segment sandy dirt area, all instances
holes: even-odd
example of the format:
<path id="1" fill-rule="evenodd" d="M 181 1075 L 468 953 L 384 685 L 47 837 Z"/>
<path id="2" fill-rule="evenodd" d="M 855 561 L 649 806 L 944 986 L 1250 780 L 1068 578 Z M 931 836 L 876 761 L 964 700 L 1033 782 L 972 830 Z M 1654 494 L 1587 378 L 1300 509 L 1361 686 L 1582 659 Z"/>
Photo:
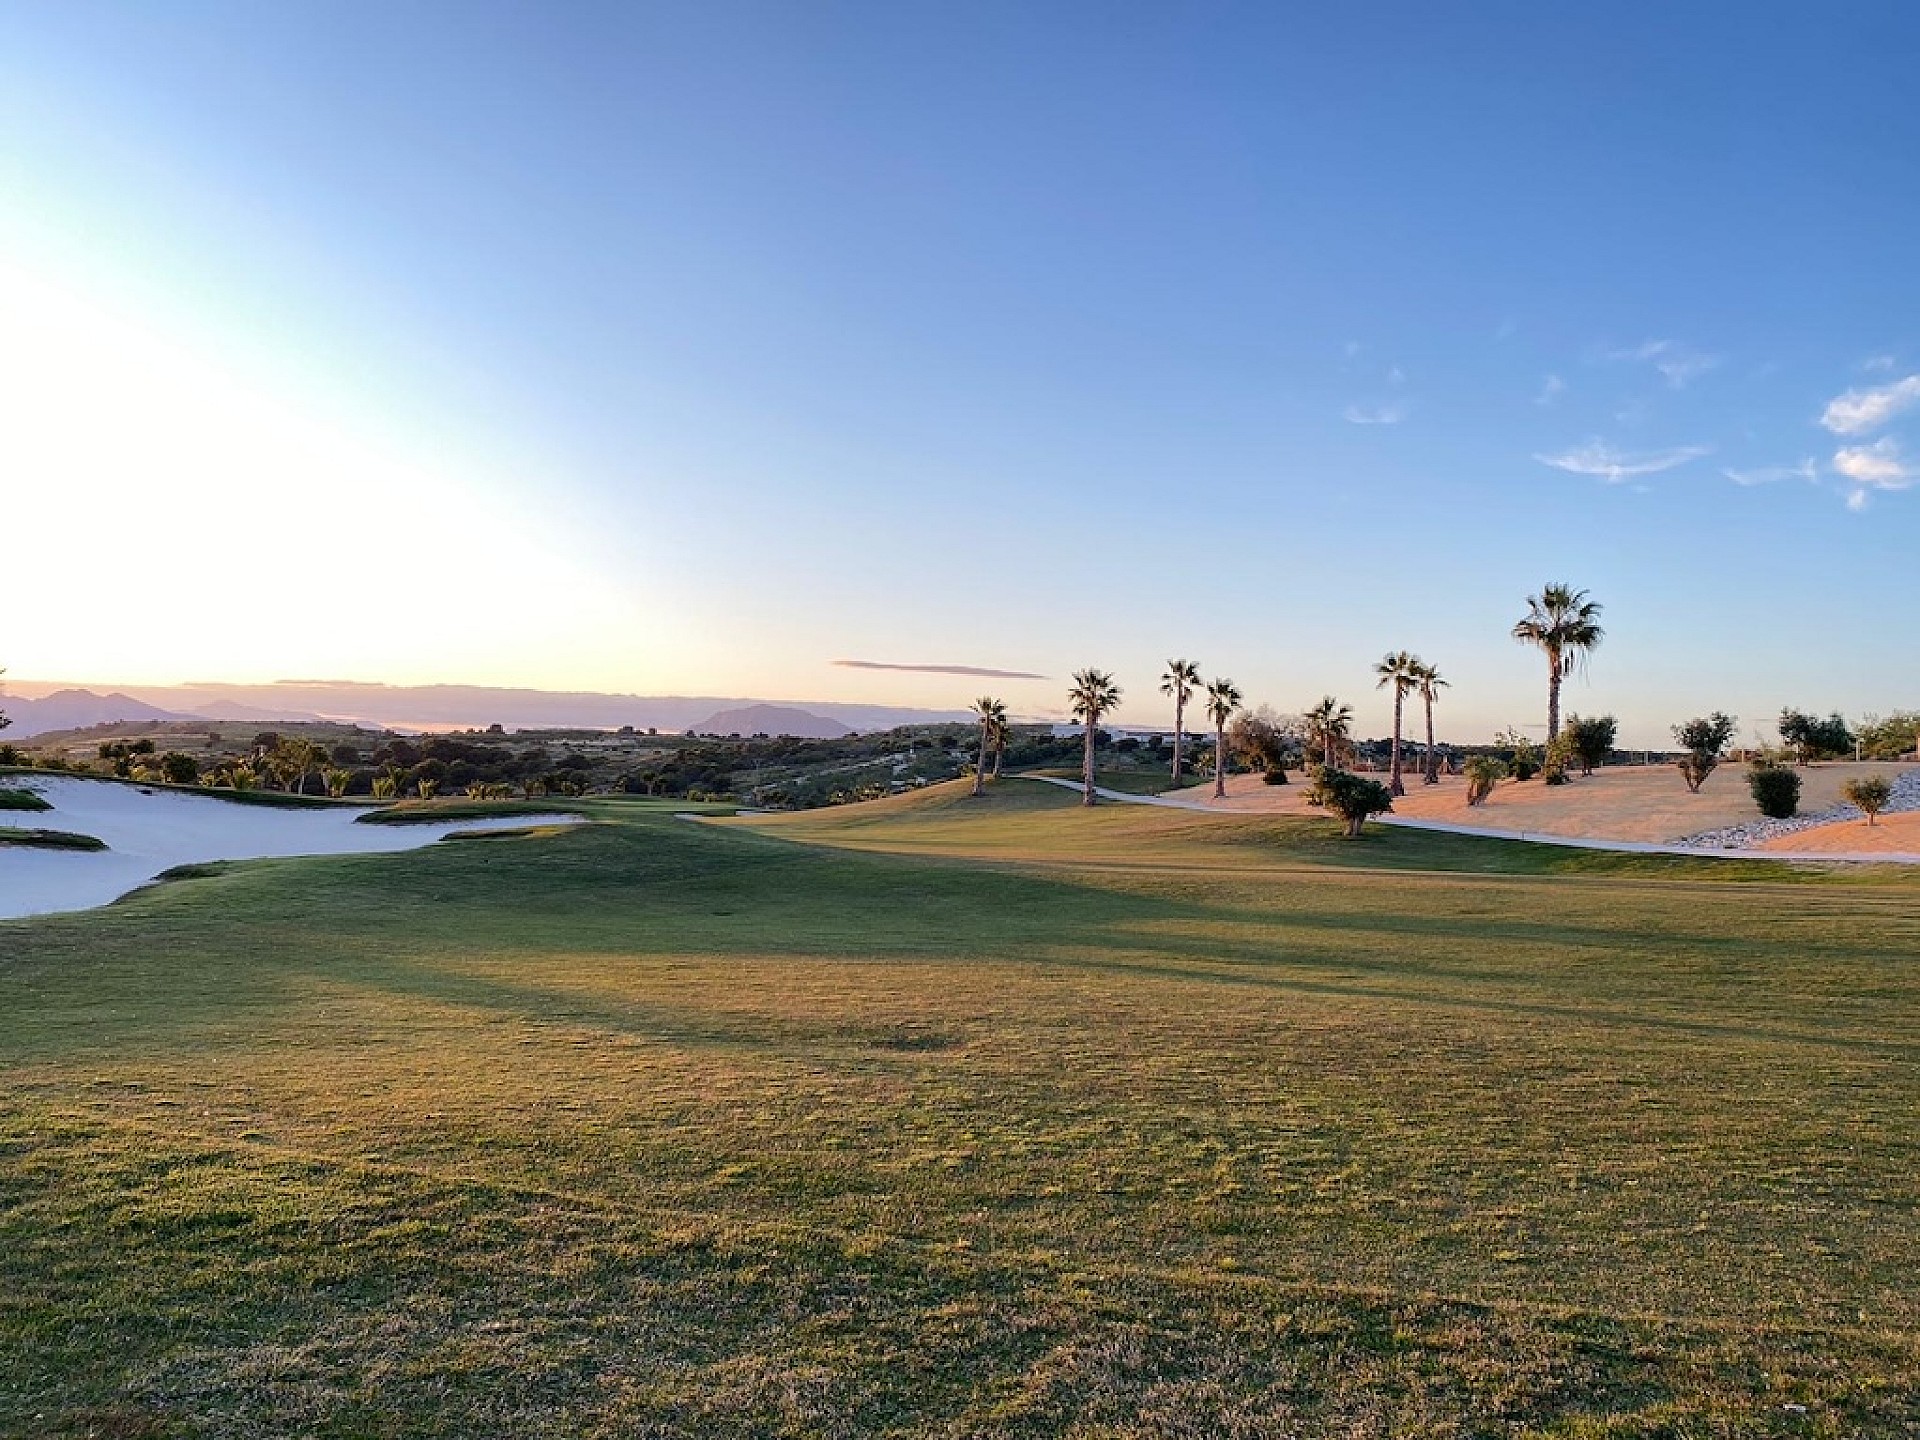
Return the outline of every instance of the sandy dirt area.
<path id="1" fill-rule="evenodd" d="M 1423 785 L 1417 772 L 1406 775 L 1407 796 L 1395 802 L 1396 817 L 1440 821 L 1499 830 L 1578 838 L 1668 843 L 1705 831 L 1761 818 L 1748 790 L 1745 765 L 1729 763 L 1716 770 L 1697 795 L 1689 792 L 1674 766 L 1612 767 L 1552 788 L 1535 779 L 1524 783 L 1502 782 L 1481 806 L 1468 807 L 1464 777 L 1444 775 L 1436 786 Z M 1287 786 L 1267 786 L 1259 775 L 1229 776 L 1227 799 L 1213 801 L 1211 781 L 1173 793 L 1180 799 L 1202 801 L 1215 808 L 1241 812 L 1319 814 L 1304 804 L 1305 777 L 1291 772 Z M 1802 768 L 1802 813 L 1844 804 L 1841 789 L 1847 780 L 1870 774 L 1894 776 L 1917 767 L 1910 764 L 1834 762 Z M 1869 830 L 1861 821 L 1800 832 L 1773 849 L 1823 848 L 1844 853 L 1846 845 L 1803 846 L 1796 843 L 1832 830 L 1865 837 Z M 1920 830 L 1907 830 L 1905 843 L 1857 847 L 1901 851 L 1920 850 Z M 1901 817 L 1883 817 L 1877 831 Z"/>
<path id="2" fill-rule="evenodd" d="M 1859 854 L 1878 853 L 1920 855 L 1920 810 L 1881 816 L 1871 827 L 1865 819 L 1855 819 L 1801 831 L 1761 843 L 1756 849 L 1808 853 Z"/>

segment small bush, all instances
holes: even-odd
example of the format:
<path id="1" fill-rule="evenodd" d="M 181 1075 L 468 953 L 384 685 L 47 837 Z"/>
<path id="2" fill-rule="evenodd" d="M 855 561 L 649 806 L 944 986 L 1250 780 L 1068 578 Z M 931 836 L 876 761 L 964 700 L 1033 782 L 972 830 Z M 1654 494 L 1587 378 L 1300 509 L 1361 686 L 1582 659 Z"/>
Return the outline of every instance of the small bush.
<path id="1" fill-rule="evenodd" d="M 1877 823 L 1877 816 L 1887 805 L 1891 797 L 1891 785 L 1884 776 L 1873 776 L 1850 780 L 1843 786 L 1843 792 L 1847 799 L 1866 813 L 1870 825 Z"/>
<path id="2" fill-rule="evenodd" d="M 1750 792 L 1761 813 L 1770 818 L 1789 819 L 1797 813 L 1801 788 L 1801 777 L 1793 770 L 1773 764 L 1756 764 L 1749 771 Z"/>
<path id="3" fill-rule="evenodd" d="M 1497 757 L 1489 755 L 1478 755 L 1469 758 L 1464 764 L 1463 771 L 1468 783 L 1467 802 L 1469 806 L 1477 806 L 1485 800 L 1500 779 L 1505 778 L 1509 772 L 1507 763 Z"/>
<path id="4" fill-rule="evenodd" d="M 1285 785 L 1289 783 L 1284 768 L 1274 766 L 1266 769 L 1263 774 L 1263 783 L 1270 785 Z"/>
<path id="5" fill-rule="evenodd" d="M 1364 821 L 1372 815 L 1392 811 L 1392 797 L 1387 787 L 1378 782 L 1337 769 L 1318 767 L 1313 773 L 1313 783 L 1305 797 L 1310 805 L 1331 810 L 1345 820 L 1349 839 L 1361 835 Z"/>

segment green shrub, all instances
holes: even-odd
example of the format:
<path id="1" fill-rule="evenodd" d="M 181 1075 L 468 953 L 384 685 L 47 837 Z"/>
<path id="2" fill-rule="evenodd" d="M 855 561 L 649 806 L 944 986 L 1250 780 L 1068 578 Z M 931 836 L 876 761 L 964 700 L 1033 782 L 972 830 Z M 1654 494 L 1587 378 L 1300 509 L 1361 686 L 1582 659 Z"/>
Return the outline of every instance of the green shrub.
<path id="1" fill-rule="evenodd" d="M 1337 769 L 1318 766 L 1313 773 L 1313 784 L 1304 797 L 1309 805 L 1331 810 L 1347 822 L 1347 837 L 1359 837 L 1367 817 L 1392 810 L 1392 796 L 1387 787 L 1378 782 Z"/>
<path id="2" fill-rule="evenodd" d="M 1477 806 L 1485 800 L 1500 779 L 1505 778 L 1509 772 L 1507 763 L 1496 756 L 1488 755 L 1477 755 L 1467 759 L 1462 768 L 1468 783 L 1467 802 L 1470 806 Z"/>
<path id="3" fill-rule="evenodd" d="M 1797 813 L 1801 788 L 1801 778 L 1794 770 L 1768 763 L 1758 763 L 1751 767 L 1748 778 L 1751 795 L 1762 814 L 1770 818 L 1783 819 L 1792 817 Z"/>
<path id="4" fill-rule="evenodd" d="M 1696 793 L 1717 766 L 1735 731 L 1737 721 L 1733 717 L 1717 711 L 1707 716 L 1696 717 L 1672 729 L 1676 740 L 1689 754 L 1677 764 L 1690 791 Z"/>
<path id="5" fill-rule="evenodd" d="M 1849 780 L 1842 789 L 1847 799 L 1866 813 L 1870 825 L 1877 823 L 1877 815 L 1885 808 L 1891 797 L 1891 785 L 1884 776 L 1872 776 Z"/>
<path id="6" fill-rule="evenodd" d="M 1289 783 L 1284 767 L 1270 766 L 1263 772 L 1263 783 L 1270 785 L 1285 785 Z"/>

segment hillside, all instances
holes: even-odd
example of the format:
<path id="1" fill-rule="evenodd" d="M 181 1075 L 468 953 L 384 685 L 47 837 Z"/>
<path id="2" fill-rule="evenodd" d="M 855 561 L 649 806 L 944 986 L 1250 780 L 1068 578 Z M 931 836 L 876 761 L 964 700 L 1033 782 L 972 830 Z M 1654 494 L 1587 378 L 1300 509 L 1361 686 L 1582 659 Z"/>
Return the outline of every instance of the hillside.
<path id="1" fill-rule="evenodd" d="M 758 736 L 815 739 L 839 739 L 855 733 L 855 728 L 835 720 L 794 708 L 770 705 L 756 705 L 719 712 L 687 728 L 690 734 L 751 737 Z"/>

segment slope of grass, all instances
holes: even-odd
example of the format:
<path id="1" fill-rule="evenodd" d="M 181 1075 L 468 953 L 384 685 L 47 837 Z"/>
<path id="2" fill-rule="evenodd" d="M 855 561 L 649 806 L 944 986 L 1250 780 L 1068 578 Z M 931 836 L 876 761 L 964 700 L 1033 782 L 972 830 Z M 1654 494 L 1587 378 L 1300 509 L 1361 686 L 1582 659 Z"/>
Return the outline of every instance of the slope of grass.
<path id="1" fill-rule="evenodd" d="M 96 852 L 108 849 L 106 842 L 94 836 L 56 829 L 0 827 L 0 846 L 85 851 Z"/>
<path id="2" fill-rule="evenodd" d="M 51 804 L 41 795 L 34 790 L 19 788 L 0 788 L 0 810 L 13 811 L 43 812 L 52 808 Z"/>
<path id="3" fill-rule="evenodd" d="M 815 816 L 691 825 L 658 806 L 587 806 L 605 824 L 472 846 L 219 867 L 91 914 L 0 924 L 0 1434 L 79 1435 L 1879 1435 L 1920 1427 L 1920 1148 L 1910 1120 L 1920 1099 L 1920 888 L 1909 878 L 1680 861 L 1564 875 L 1530 848 L 1398 832 L 1351 846 L 1313 828 L 1134 808 L 1093 811 L 1036 784 L 967 803 L 963 786 Z"/>

